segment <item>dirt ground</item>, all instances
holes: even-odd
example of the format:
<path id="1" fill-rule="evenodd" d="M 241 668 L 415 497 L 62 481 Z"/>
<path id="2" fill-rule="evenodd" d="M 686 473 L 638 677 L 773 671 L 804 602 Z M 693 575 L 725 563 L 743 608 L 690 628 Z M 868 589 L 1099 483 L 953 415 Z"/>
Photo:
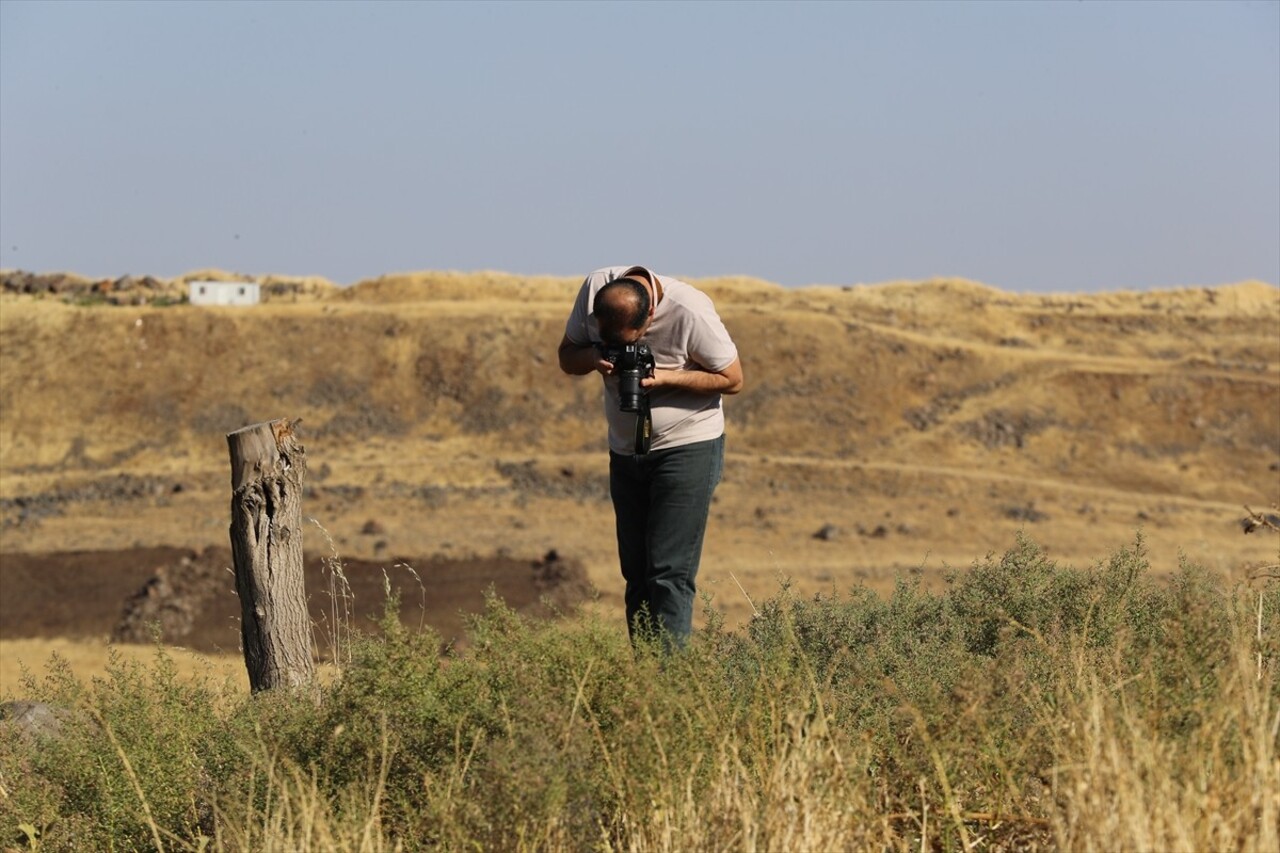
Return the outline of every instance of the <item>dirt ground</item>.
<path id="1" fill-rule="evenodd" d="M 147 644 L 157 640 L 208 654 L 240 653 L 240 615 L 229 549 L 211 548 L 204 552 L 164 547 L 100 551 L 4 554 L 2 570 L 7 594 L 0 599 L 0 639 L 67 637 L 73 639 L 111 638 L 121 642 Z M 450 560 L 334 561 L 332 557 L 308 556 L 304 568 L 310 613 L 320 639 L 341 628 L 375 632 L 392 595 L 399 600 L 400 621 L 412 627 L 428 627 L 440 635 L 443 646 L 465 641 L 466 615 L 482 612 L 488 593 L 494 593 L 513 609 L 531 615 L 545 616 L 570 609 L 591 595 L 582 566 L 556 558 L 527 561 L 498 557 Z"/>
<path id="2" fill-rule="evenodd" d="M 247 309 L 150 304 L 70 304 L 54 295 L 0 295 L 0 640 L 32 636 L 109 637 L 130 611 L 141 625 L 139 593 L 161 600 L 192 578 L 201 607 L 152 607 L 188 629 L 173 643 L 235 652 L 237 605 L 225 555 L 230 495 L 225 434 L 248 423 L 297 417 L 306 451 L 308 588 L 318 625 L 330 615 L 326 561 L 342 560 L 362 623 L 382 608 L 384 573 L 402 593 L 405 619 L 429 623 L 447 641 L 464 633 L 461 612 L 475 612 L 490 586 L 514 607 L 534 611 L 545 596 L 565 608 L 587 600 L 622 619 L 598 382 L 559 373 L 554 354 L 576 281 L 491 274 L 424 273 L 378 278 L 347 289 L 280 285 L 278 299 Z M 734 625 L 785 584 L 802 595 L 868 586 L 884 591 L 901 577 L 941 585 L 947 572 L 1011 547 L 1022 532 L 1063 562 L 1087 567 L 1141 536 L 1157 575 L 1188 558 L 1242 582 L 1256 566 L 1277 560 L 1277 542 L 1241 533 L 1244 511 L 1280 504 L 1280 289 L 1261 283 L 1128 294 L 1021 296 L 958 280 L 786 289 L 750 279 L 703 280 L 743 353 L 745 392 L 726 401 L 729 452 L 706 543 L 699 586 Z"/>

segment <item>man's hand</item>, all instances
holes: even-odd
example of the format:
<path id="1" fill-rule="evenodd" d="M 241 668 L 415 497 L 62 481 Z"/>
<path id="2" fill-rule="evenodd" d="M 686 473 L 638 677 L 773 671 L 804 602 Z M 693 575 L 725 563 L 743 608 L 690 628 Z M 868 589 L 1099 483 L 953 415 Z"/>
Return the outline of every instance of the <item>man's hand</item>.
<path id="1" fill-rule="evenodd" d="M 742 389 L 744 381 L 743 371 L 740 360 L 735 360 L 732 364 L 717 373 L 698 368 L 685 370 L 655 369 L 653 377 L 642 379 L 641 384 L 643 388 L 678 387 L 705 393 L 736 394 Z"/>
<path id="2" fill-rule="evenodd" d="M 559 364 L 563 372 L 572 375 L 584 375 L 594 372 L 598 372 L 605 376 L 611 375 L 613 371 L 613 364 L 602 357 L 598 349 L 592 345 L 583 346 L 574 343 L 564 336 L 558 348 Z"/>

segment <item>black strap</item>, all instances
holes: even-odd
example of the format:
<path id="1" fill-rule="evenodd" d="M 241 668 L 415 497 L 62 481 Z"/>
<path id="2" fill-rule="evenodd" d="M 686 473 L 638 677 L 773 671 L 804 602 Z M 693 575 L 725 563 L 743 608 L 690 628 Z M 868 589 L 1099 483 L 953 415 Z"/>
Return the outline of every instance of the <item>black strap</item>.
<path id="1" fill-rule="evenodd" d="M 647 454 L 650 449 L 652 437 L 652 421 L 648 394 L 644 393 L 640 395 L 640 409 L 637 414 L 634 446 L 636 456 Z"/>

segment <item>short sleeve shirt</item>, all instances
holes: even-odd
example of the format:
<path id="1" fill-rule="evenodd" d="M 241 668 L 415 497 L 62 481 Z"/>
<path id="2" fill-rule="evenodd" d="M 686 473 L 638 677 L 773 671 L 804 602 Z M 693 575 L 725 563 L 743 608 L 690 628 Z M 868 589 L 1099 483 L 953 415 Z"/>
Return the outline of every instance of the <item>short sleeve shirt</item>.
<path id="1" fill-rule="evenodd" d="M 701 369 L 717 373 L 732 365 L 739 355 L 710 298 L 684 281 L 654 274 L 663 292 L 643 341 L 651 348 L 657 368 L 675 370 Z M 720 437 L 725 429 L 720 393 L 700 393 L 682 388 L 664 388 L 651 389 L 652 445 L 653 452 Z M 591 311 L 597 291 L 631 267 L 617 266 L 594 271 L 583 282 L 566 325 L 565 336 L 576 346 L 594 345 L 601 342 L 596 321 Z M 636 414 L 619 411 L 618 378 L 605 376 L 604 408 L 609 428 L 609 450 L 624 455 L 634 453 Z"/>

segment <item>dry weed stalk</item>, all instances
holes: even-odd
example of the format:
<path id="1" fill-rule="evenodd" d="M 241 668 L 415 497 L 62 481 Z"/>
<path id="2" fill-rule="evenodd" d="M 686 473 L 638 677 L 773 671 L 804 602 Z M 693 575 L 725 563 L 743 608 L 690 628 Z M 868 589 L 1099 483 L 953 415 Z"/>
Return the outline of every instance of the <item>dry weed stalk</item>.
<path id="1" fill-rule="evenodd" d="M 354 595 L 345 573 L 343 564 L 335 543 L 326 528 L 316 518 L 308 518 L 319 529 L 329 546 L 329 554 L 323 560 L 327 580 L 330 605 L 327 632 L 331 658 L 340 673 L 350 661 L 351 639 L 354 634 L 352 623 Z"/>
<path id="2" fill-rule="evenodd" d="M 1272 512 L 1266 513 L 1256 512 L 1247 505 L 1243 506 L 1248 515 L 1241 522 L 1244 533 L 1249 534 L 1259 529 L 1266 529 L 1280 534 L 1280 505 L 1272 504 Z M 1256 655 L 1257 676 L 1260 681 L 1263 676 L 1264 661 L 1263 656 L 1263 632 L 1264 598 L 1263 591 L 1260 587 L 1257 591 L 1256 641 L 1257 650 Z M 1248 577 L 1249 582 L 1280 579 L 1280 543 L 1277 543 L 1277 562 L 1272 564 L 1257 566 L 1250 570 Z"/>
<path id="3" fill-rule="evenodd" d="M 1243 505 L 1248 516 L 1240 522 L 1245 533 L 1249 534 L 1260 528 L 1266 528 L 1276 532 L 1280 532 L 1280 506 L 1273 505 L 1269 513 L 1256 512 L 1247 505 Z"/>
<path id="4" fill-rule="evenodd" d="M 870 756 L 864 752 L 846 755 L 805 716 L 793 714 L 779 726 L 777 742 L 763 757 L 747 758 L 735 736 L 722 736 L 706 768 L 702 757 L 692 762 L 684 775 L 672 775 L 645 809 L 620 815 L 614 833 L 602 840 L 603 849 L 631 853 L 668 853 L 685 850 L 738 851 L 884 849 L 900 849 L 902 840 L 876 811 L 873 783 L 865 772 Z"/>
<path id="5" fill-rule="evenodd" d="M 1273 505 L 1271 513 L 1256 512 L 1246 505 L 1244 507 L 1248 515 L 1240 522 L 1245 534 L 1250 534 L 1259 529 L 1280 533 L 1280 505 Z M 1249 580 L 1253 580 L 1266 578 L 1275 579 L 1280 579 L 1280 545 L 1277 545 L 1277 562 L 1273 564 L 1258 566 L 1250 571 Z"/>
<path id="6" fill-rule="evenodd" d="M 1121 849 L 1187 851 L 1234 849 L 1260 851 L 1280 849 L 1280 761 L 1275 738 L 1280 727 L 1280 709 L 1275 705 L 1274 674 L 1264 681 L 1254 677 L 1248 637 L 1236 636 L 1234 662 L 1222 676 L 1224 691 L 1211 705 L 1203 707 L 1192 736 L 1180 744 L 1167 738 L 1147 712 L 1138 711 L 1127 698 L 1123 686 L 1105 684 L 1093 670 L 1076 687 L 1076 696 L 1060 703 L 1058 724 L 1044 728 L 1056 734 L 1054 750 L 1062 762 L 1053 770 L 1056 805 L 1051 817 L 1059 848 L 1097 852 Z"/>
<path id="7" fill-rule="evenodd" d="M 419 607 L 420 615 L 418 628 L 423 631 L 427 626 L 427 593 L 425 584 L 417 571 L 411 564 L 404 562 L 393 563 L 392 569 L 403 569 L 412 577 L 419 587 L 420 597 Z M 384 588 L 388 599 L 391 594 L 391 584 L 389 576 L 384 569 Z"/>
<path id="8" fill-rule="evenodd" d="M 106 734 L 113 748 L 121 762 L 123 768 L 139 801 L 143 814 L 145 823 L 151 834 L 157 850 L 163 853 L 165 847 L 161 837 L 161 830 L 153 817 L 149 802 L 142 787 L 141 783 L 126 752 L 122 747 L 112 728 L 97 708 L 90 707 L 89 712 L 94 719 Z"/>
<path id="9" fill-rule="evenodd" d="M 298 851 L 340 851 L 344 853 L 399 853 L 403 843 L 388 838 L 382 828 L 382 812 L 393 751 L 384 717 L 378 766 L 362 786 L 357 785 L 337 800 L 331 799 L 321 788 L 314 767 L 307 771 L 294 765 L 285 765 L 268 752 L 249 757 L 252 766 L 249 790 L 244 803 L 234 810 L 216 809 L 219 818 L 212 848 L 220 853 L 250 850 L 266 853 L 294 853 Z M 264 783 L 260 791 L 257 786 L 260 778 Z"/>

